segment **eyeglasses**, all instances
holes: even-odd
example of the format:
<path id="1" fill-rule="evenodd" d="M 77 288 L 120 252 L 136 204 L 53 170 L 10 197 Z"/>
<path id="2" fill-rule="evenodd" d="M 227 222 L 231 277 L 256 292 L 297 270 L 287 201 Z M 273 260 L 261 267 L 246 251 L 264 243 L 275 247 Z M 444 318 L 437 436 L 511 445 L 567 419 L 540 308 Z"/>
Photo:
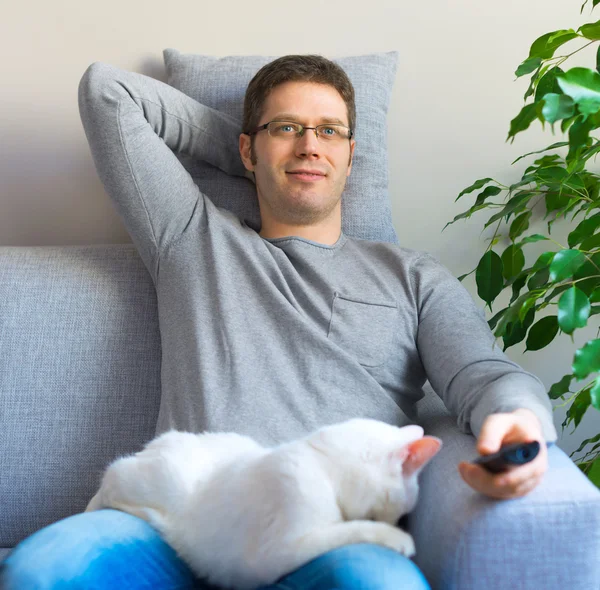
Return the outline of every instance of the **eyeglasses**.
<path id="1" fill-rule="evenodd" d="M 322 124 L 315 127 L 307 127 L 295 122 L 285 121 L 271 121 L 250 131 L 244 133 L 251 136 L 261 131 L 266 129 L 271 137 L 279 139 L 295 139 L 303 136 L 307 129 L 313 129 L 317 138 L 325 142 L 336 143 L 345 140 L 350 140 L 353 136 L 353 131 L 344 125 L 338 124 Z"/>

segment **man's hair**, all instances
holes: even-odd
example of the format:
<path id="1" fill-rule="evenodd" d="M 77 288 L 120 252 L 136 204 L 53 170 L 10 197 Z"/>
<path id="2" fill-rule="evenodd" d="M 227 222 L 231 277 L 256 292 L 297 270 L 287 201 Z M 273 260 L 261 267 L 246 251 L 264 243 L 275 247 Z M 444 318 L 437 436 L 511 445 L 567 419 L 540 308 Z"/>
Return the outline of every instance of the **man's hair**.
<path id="1" fill-rule="evenodd" d="M 349 126 L 354 131 L 356 118 L 355 95 L 353 86 L 345 71 L 335 63 L 319 55 L 285 55 L 265 65 L 257 72 L 248 85 L 244 99 L 243 128 L 246 132 L 251 131 L 259 125 L 263 116 L 266 99 L 272 90 L 283 83 L 301 81 L 329 85 L 335 88 L 346 103 Z"/>

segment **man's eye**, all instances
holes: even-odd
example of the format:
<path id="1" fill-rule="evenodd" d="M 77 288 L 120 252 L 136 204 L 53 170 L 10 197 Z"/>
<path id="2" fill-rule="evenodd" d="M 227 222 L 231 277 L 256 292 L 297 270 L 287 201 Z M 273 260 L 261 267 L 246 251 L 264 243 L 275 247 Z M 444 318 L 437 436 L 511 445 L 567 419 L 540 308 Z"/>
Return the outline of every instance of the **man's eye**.
<path id="1" fill-rule="evenodd" d="M 285 133 L 289 133 L 297 131 L 296 127 L 290 124 L 281 124 L 276 127 L 276 131 L 279 132 Z"/>
<path id="2" fill-rule="evenodd" d="M 321 133 L 325 134 L 323 135 L 328 135 L 333 136 L 337 134 L 337 130 L 335 128 L 331 127 L 323 127 L 325 128 L 321 128 Z"/>

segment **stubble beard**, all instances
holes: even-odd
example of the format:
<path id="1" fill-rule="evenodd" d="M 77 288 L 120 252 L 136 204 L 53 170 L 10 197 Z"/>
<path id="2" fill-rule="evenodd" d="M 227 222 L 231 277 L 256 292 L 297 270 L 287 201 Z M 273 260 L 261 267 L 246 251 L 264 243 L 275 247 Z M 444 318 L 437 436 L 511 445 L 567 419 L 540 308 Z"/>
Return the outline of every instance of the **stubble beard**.
<path id="1" fill-rule="evenodd" d="M 321 221 L 330 216 L 335 209 L 341 198 L 341 194 L 336 198 L 332 195 L 319 205 L 316 199 L 325 199 L 320 195 L 315 195 L 315 192 L 308 195 L 304 192 L 296 197 L 291 190 L 289 193 L 276 195 L 274 199 L 269 200 L 269 207 L 273 216 L 279 221 L 294 225 L 312 225 Z"/>
<path id="2" fill-rule="evenodd" d="M 268 206 L 270 213 L 278 222 L 293 225 L 312 225 L 325 219 L 331 215 L 340 202 L 342 193 L 346 182 L 346 177 L 342 181 L 329 188 L 331 191 L 326 198 L 312 189 L 304 188 L 291 189 L 287 192 L 278 186 L 276 191 L 270 193 L 274 198 L 262 197 L 259 201 L 259 207 Z M 251 148 L 251 161 L 256 166 L 258 159 Z M 319 206 L 319 200 L 324 206 Z"/>

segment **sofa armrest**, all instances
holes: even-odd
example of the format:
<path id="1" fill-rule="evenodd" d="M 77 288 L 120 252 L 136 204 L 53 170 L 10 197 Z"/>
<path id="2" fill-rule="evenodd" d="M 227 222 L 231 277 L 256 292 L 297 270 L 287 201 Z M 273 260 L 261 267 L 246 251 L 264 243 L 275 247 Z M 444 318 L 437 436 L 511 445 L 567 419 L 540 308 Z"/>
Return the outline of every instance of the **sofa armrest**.
<path id="1" fill-rule="evenodd" d="M 420 421 L 427 433 L 443 439 L 443 448 L 420 475 L 420 492 L 418 504 L 408 518 L 408 527 L 415 540 L 416 550 L 415 562 L 421 569 L 434 590 L 492 590 L 496 589 L 527 590 L 588 590 L 600 588 L 600 492 L 561 449 L 552 443 L 548 448 L 549 468 L 539 486 L 526 496 L 513 500 L 498 500 L 482 495 L 471 488 L 461 479 L 457 466 L 462 460 L 471 460 L 477 456 L 475 437 L 459 432 L 454 418 L 445 413 L 435 413 Z"/>

